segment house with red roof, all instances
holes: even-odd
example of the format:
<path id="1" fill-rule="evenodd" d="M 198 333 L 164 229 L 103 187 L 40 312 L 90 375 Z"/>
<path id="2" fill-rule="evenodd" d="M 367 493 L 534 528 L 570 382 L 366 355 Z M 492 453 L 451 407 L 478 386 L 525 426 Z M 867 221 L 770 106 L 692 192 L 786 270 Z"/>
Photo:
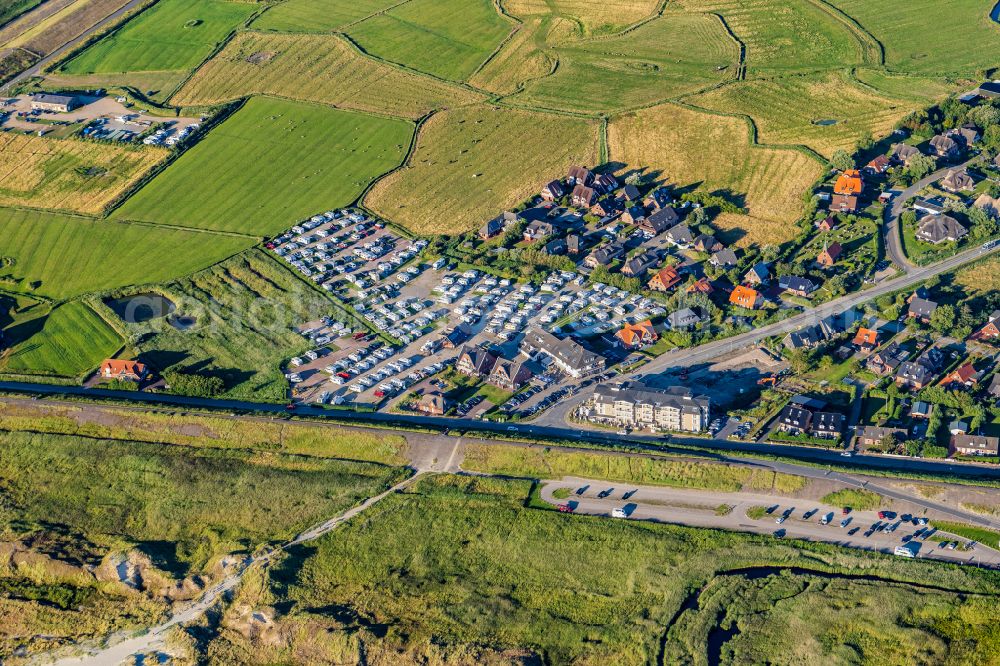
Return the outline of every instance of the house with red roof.
<path id="1" fill-rule="evenodd" d="M 634 324 L 627 324 L 619 331 L 615 335 L 618 343 L 624 347 L 631 349 L 637 349 L 656 342 L 658 337 L 650 320 Z"/>
<path id="2" fill-rule="evenodd" d="M 149 371 L 146 365 L 138 361 L 121 359 L 106 359 L 100 366 L 99 372 L 101 379 L 141 382 L 145 380 L 149 377 Z"/>

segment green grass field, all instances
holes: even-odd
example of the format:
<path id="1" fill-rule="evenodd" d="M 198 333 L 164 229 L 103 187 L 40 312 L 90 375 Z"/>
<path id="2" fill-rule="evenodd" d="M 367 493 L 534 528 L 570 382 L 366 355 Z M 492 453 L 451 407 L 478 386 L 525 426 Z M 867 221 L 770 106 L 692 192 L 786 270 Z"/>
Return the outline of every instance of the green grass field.
<path id="1" fill-rule="evenodd" d="M 490 0 L 411 0 L 384 13 L 377 15 L 351 27 L 347 33 L 366 51 L 387 60 L 405 65 L 447 79 L 462 80 L 469 76 L 494 50 L 515 26 L 499 16 Z"/>
<path id="2" fill-rule="evenodd" d="M 517 101 L 546 108 L 591 112 L 615 110 L 649 104 L 687 92 L 691 92 L 734 76 L 739 53 L 737 45 L 728 35 L 719 19 L 708 14 L 668 13 L 622 36 L 571 43 L 553 48 L 560 61 L 554 75 L 528 82 L 523 93 L 513 96 Z"/>
<path id="3" fill-rule="evenodd" d="M 194 374 L 219 377 L 223 380 L 227 397 L 279 401 L 286 400 L 288 385 L 279 366 L 285 361 L 310 349 L 311 343 L 291 329 L 334 312 L 332 305 L 324 294 L 292 275 L 286 267 L 254 250 L 182 280 L 164 285 L 162 289 L 176 305 L 178 315 L 195 318 L 197 324 L 189 330 L 178 330 L 161 319 L 126 326 L 132 333 L 143 338 L 138 345 L 140 358 L 161 372 L 171 368 L 183 368 Z"/>
<path id="4" fill-rule="evenodd" d="M 860 46 L 847 28 L 822 9 L 820 3 L 800 2 L 788 2 L 783 0 L 681 0 L 681 7 L 692 12 L 711 12 L 720 14 L 737 37 L 746 45 L 748 74 L 752 75 L 807 71 L 847 65 L 861 62 Z"/>
<path id="5" fill-rule="evenodd" d="M 85 293 L 118 288 L 131 285 L 166 281 L 206 267 L 250 246 L 253 241 L 245 238 L 204 234 L 168 228 L 126 224 L 38 212 L 0 208 L 0 238 L 4 239 L 0 255 L 12 261 L 0 268 L 0 287 L 61 299 Z"/>
<path id="6" fill-rule="evenodd" d="M 597 3 L 586 0 L 502 0 L 502 5 L 507 12 L 520 18 L 538 18 L 559 17 L 578 24 L 585 35 L 607 35 L 622 29 L 654 14 L 659 4 L 656 0 L 618 0 L 614 3 Z"/>
<path id="7" fill-rule="evenodd" d="M 399 0 L 288 0 L 270 8 L 252 23 L 252 28 L 279 32 L 323 33 L 333 31 L 397 4 Z"/>
<path id="8" fill-rule="evenodd" d="M 42 0 L 0 0 L 0 27 L 41 4 Z"/>
<path id="9" fill-rule="evenodd" d="M 254 98 L 135 195 L 112 215 L 116 218 L 257 235 L 272 235 L 315 213 L 352 203 L 371 180 L 399 164 L 405 153 L 414 127 L 409 123 L 280 99 Z"/>
<path id="10" fill-rule="evenodd" d="M 570 163 L 594 164 L 597 157 L 597 124 L 591 120 L 494 107 L 475 106 L 436 114 L 422 125 L 415 152 L 406 167 L 391 174 L 377 183 L 365 198 L 365 203 L 387 218 L 402 224 L 414 232 L 423 234 L 454 233 L 479 228 L 484 220 L 536 193 L 542 184 L 565 171 Z"/>
<path id="11" fill-rule="evenodd" d="M 996 67 L 1000 54 L 1000 26 L 990 18 L 991 3 L 980 0 L 952 0 L 944 4 L 933 0 L 915 0 L 904 5 L 887 0 L 830 0 L 832 4 L 855 19 L 885 46 L 886 64 L 890 69 L 908 72 L 934 74 L 950 74 L 975 78 L 985 69 Z"/>
<path id="12" fill-rule="evenodd" d="M 309 548 L 291 553 L 289 567 L 276 567 L 270 581 L 243 587 L 227 620 L 236 620 L 244 608 L 295 601 L 291 614 L 278 614 L 276 633 L 297 637 L 286 643 L 249 639 L 234 630 L 221 635 L 208 650 L 217 663 L 229 663 L 239 655 L 253 655 L 251 664 L 296 663 L 308 657 L 317 662 L 356 663 L 359 649 L 371 663 L 521 663 L 645 665 L 656 662 L 666 648 L 664 663 L 712 664 L 703 632 L 721 624 L 720 606 L 761 624 L 761 635 L 775 635 L 779 645 L 795 645 L 796 663 L 818 663 L 849 651 L 852 637 L 840 627 L 866 627 L 876 649 L 884 636 L 896 661 L 860 660 L 856 663 L 919 663 L 921 656 L 930 656 L 927 663 L 947 663 L 952 659 L 986 663 L 997 648 L 998 633 L 989 629 L 975 641 L 960 617 L 980 631 L 989 624 L 997 573 L 908 561 L 826 545 L 778 541 L 769 537 L 564 514 L 525 507 L 528 483 L 444 476 L 430 479 L 371 508 L 363 521 L 351 522 Z M 832 583 L 848 587 L 842 604 L 824 601 L 820 586 L 804 598 L 779 593 L 788 588 L 810 588 L 817 576 L 777 572 L 752 580 L 733 571 L 760 565 L 797 566 L 821 572 L 862 572 L 888 580 L 866 583 L 836 578 Z M 984 592 L 988 595 L 971 603 L 954 593 L 916 593 L 917 588 L 894 580 Z M 790 614 L 808 625 L 813 607 L 823 622 L 791 634 L 782 621 Z M 714 596 L 717 584 L 728 581 L 741 585 L 734 594 Z M 738 663 L 761 663 L 787 652 L 771 652 Z M 671 624 L 686 598 L 699 600 Z M 372 625 L 386 629 L 373 635 L 360 628 Z M 749 631 L 738 640 L 754 640 L 756 632 Z"/>
<path id="13" fill-rule="evenodd" d="M 93 45 L 62 68 L 68 74 L 185 70 L 194 68 L 231 32 L 257 10 L 255 4 L 223 0 L 159 0 L 156 4 L 127 23 L 124 27 Z"/>
<path id="14" fill-rule="evenodd" d="M 359 52 L 356 47 L 339 35 L 313 35 L 241 32 L 223 50 L 201 68 L 171 100 L 176 105 L 210 105 L 254 94 L 267 94 L 334 105 L 340 108 L 368 111 L 415 119 L 443 106 L 455 106 L 484 100 L 484 96 L 450 83 L 375 60 Z"/>
<path id="15" fill-rule="evenodd" d="M 11 347 L 0 356 L 0 372 L 16 374 L 41 375 L 77 378 L 97 368 L 101 361 L 115 353 L 124 343 L 120 336 L 86 304 L 75 301 L 58 306 L 49 313 L 23 320 L 5 330 L 4 335 Z"/>

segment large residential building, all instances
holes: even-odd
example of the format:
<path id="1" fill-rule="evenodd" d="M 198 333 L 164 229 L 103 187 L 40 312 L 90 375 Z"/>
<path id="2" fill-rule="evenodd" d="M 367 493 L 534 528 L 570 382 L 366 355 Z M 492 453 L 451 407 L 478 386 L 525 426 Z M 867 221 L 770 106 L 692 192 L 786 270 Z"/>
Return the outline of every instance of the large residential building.
<path id="1" fill-rule="evenodd" d="M 497 356 L 484 349 L 475 347 L 463 346 L 456 359 L 455 368 L 460 373 L 481 379 L 485 379 L 489 377 L 497 361 Z"/>
<path id="2" fill-rule="evenodd" d="M 604 357 L 589 351 L 569 338 L 561 339 L 539 328 L 532 328 L 526 333 L 521 345 L 521 353 L 530 358 L 534 358 L 540 355 L 547 357 L 563 372 L 575 378 L 583 377 L 603 371 L 605 367 L 605 361 Z"/>
<path id="3" fill-rule="evenodd" d="M 950 453 L 954 455 L 977 456 L 995 456 L 1000 454 L 1000 438 L 988 436 L 958 434 L 951 437 L 950 448 Z"/>
<path id="4" fill-rule="evenodd" d="M 593 410 L 595 417 L 626 427 L 655 427 L 666 430 L 688 432 L 701 432 L 707 427 L 710 409 L 710 398 L 694 394 L 684 387 L 673 387 L 659 389 L 636 383 L 623 383 L 615 385 L 598 385 L 594 391 Z"/>

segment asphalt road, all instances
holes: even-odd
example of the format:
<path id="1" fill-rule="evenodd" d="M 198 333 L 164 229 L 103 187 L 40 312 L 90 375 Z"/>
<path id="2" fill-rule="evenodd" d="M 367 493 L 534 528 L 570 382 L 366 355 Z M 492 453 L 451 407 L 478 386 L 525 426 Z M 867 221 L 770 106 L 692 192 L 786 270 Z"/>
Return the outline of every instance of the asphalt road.
<path id="1" fill-rule="evenodd" d="M 879 520 L 876 511 L 851 511 L 847 525 L 841 528 L 841 507 L 826 506 L 814 501 L 762 494 L 736 493 L 630 485 L 583 479 L 568 478 L 557 481 L 546 481 L 541 489 L 541 498 L 552 505 L 569 504 L 575 513 L 610 517 L 613 509 L 625 509 L 628 520 L 646 520 L 699 527 L 773 535 L 779 528 L 787 538 L 830 543 L 841 546 L 890 553 L 898 546 L 912 541 L 912 536 L 919 528 L 910 524 L 900 524 L 893 533 L 877 532 L 865 537 L 865 532 Z M 970 551 L 948 550 L 933 542 L 916 540 L 920 547 L 917 556 L 957 563 L 1000 568 L 1000 551 L 980 544 Z M 760 506 L 778 507 L 773 513 L 759 520 L 748 518 L 747 509 Z M 568 499 L 556 499 L 552 494 L 559 488 L 569 489 L 572 493 Z M 724 515 L 717 515 L 715 508 L 721 505 L 731 506 L 732 510 Z M 829 524 L 823 526 L 819 521 L 822 516 L 830 516 Z M 788 511 L 788 516 L 780 525 L 776 519 Z M 964 544 L 968 540 L 954 537 L 956 541 Z M 853 534 L 849 533 L 856 527 L 861 528 Z"/>
<path id="2" fill-rule="evenodd" d="M 903 211 L 904 205 L 925 187 L 936 181 L 950 170 L 965 168 L 980 160 L 982 156 L 977 156 L 960 165 L 942 168 L 923 178 L 901 192 L 898 196 L 894 198 L 891 205 L 886 209 L 883 229 L 886 251 L 889 257 L 896 266 L 908 273 L 917 267 L 906 256 L 902 246 L 902 238 L 899 227 L 899 219 Z"/>
<path id="3" fill-rule="evenodd" d="M 711 362 L 721 356 L 749 348 L 767 338 L 786 334 L 815 324 L 826 317 L 838 314 L 887 294 L 913 287 L 936 275 L 952 271 L 965 264 L 997 252 L 1000 246 L 985 251 L 980 245 L 925 267 L 915 267 L 903 275 L 880 283 L 865 290 L 844 296 L 778 322 L 727 338 L 685 349 L 672 349 L 632 372 L 626 372 L 619 375 L 619 381 L 644 375 L 654 375 L 669 369 L 687 367 Z M 551 425 L 565 423 L 568 415 L 590 396 L 588 391 L 568 398 L 541 415 L 535 422 L 540 424 Z"/>
<path id="4" fill-rule="evenodd" d="M 4 93 L 23 81 L 40 73 L 47 66 L 61 57 L 66 53 L 81 44 L 96 32 L 109 25 L 148 0 L 132 0 L 125 5 L 88 28 L 76 37 L 42 57 L 38 62 L 20 73 L 0 87 L 0 93 Z"/>

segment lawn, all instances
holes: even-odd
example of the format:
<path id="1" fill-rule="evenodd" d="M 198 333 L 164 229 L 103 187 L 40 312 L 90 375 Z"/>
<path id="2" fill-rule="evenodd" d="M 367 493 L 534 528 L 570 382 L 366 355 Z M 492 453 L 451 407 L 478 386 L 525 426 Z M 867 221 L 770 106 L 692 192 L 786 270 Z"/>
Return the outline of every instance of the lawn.
<path id="1" fill-rule="evenodd" d="M 0 134 L 0 206 L 19 206 L 98 214 L 169 154 L 166 149 L 142 146 L 135 147 L 70 139 L 60 140 L 9 132 Z"/>
<path id="2" fill-rule="evenodd" d="M 193 318 L 197 324 L 188 330 L 179 330 L 159 318 L 143 323 L 123 325 L 138 339 L 139 358 L 161 372 L 171 369 L 183 370 L 190 374 L 222 378 L 226 397 L 280 402 L 286 400 L 289 387 L 280 366 L 289 359 L 311 349 L 311 341 L 294 332 L 293 328 L 334 312 L 333 305 L 323 293 L 296 277 L 284 266 L 256 249 L 182 280 L 162 285 L 162 290 L 177 306 L 176 315 Z"/>
<path id="3" fill-rule="evenodd" d="M 831 4 L 837 7 L 855 19 L 885 46 L 886 63 L 891 69 L 919 73 L 955 75 L 978 78 L 983 70 L 995 67 L 1000 55 L 1000 28 L 990 17 L 992 3 L 981 0 L 954 0 L 944 3 L 933 0 L 915 0 L 904 5 L 887 0 L 831 0 Z"/>
<path id="4" fill-rule="evenodd" d="M 297 102 L 267 98 L 254 98 L 160 174 L 114 213 L 115 218 L 242 233 L 258 236 L 274 234 L 315 213 L 352 203 L 372 179 L 401 163 L 413 131 L 413 124 Z"/>
<path id="5" fill-rule="evenodd" d="M 882 70 L 863 68 L 858 68 L 854 73 L 857 79 L 863 83 L 876 89 L 887 96 L 908 99 L 915 99 L 922 103 L 929 103 L 968 87 L 946 79 L 891 73 Z"/>
<path id="6" fill-rule="evenodd" d="M 624 163 L 628 169 L 648 169 L 656 178 L 681 188 L 692 186 L 708 191 L 726 190 L 748 210 L 748 216 L 729 214 L 721 216 L 714 223 L 741 244 L 777 245 L 796 236 L 797 230 L 794 224 L 803 211 L 802 193 L 824 172 L 821 164 L 800 151 L 751 146 L 750 132 L 745 120 L 700 112 L 672 104 L 665 104 L 611 119 L 608 129 L 609 156 L 614 161 Z"/>
<path id="7" fill-rule="evenodd" d="M 802 2 L 788 2 L 784 0 L 681 0 L 680 6 L 691 12 L 710 12 L 720 14 L 734 34 L 745 44 L 748 75 L 773 75 L 794 72 L 804 72 L 862 63 L 860 44 L 845 24 L 837 20 L 818 3 Z"/>
<path id="8" fill-rule="evenodd" d="M 851 82 L 847 74 L 832 73 L 740 82 L 686 99 L 689 103 L 713 110 L 750 116 L 758 128 L 758 142 L 765 144 L 803 144 L 828 157 L 837 149 L 853 150 L 858 140 L 869 134 L 876 137 L 886 135 L 901 118 L 919 106 L 914 102 L 884 96 Z M 831 120 L 836 122 L 827 126 L 816 123 Z"/>
<path id="9" fill-rule="evenodd" d="M 34 293 L 58 299 L 137 284 L 165 281 L 202 269 L 248 247 L 253 240 L 239 237 L 201 234 L 183 230 L 78 218 L 32 211 L 0 209 L 0 236 L 3 240 L 0 254 L 5 260 L 0 267 L 0 286 L 6 289 Z"/>
<path id="10" fill-rule="evenodd" d="M 268 9 L 252 23 L 252 28 L 286 33 L 324 33 L 333 31 L 397 4 L 399 0 L 287 0 Z"/>
<path id="11" fill-rule="evenodd" d="M 466 444 L 464 470 L 495 474 L 557 480 L 567 476 L 602 479 L 640 484 L 728 491 L 771 491 L 790 493 L 803 489 L 805 482 L 804 478 L 750 467 L 680 460 L 641 458 L 595 453 L 569 452 L 525 447 Z"/>
<path id="12" fill-rule="evenodd" d="M 252 655 L 250 663 L 357 663 L 360 655 L 370 663 L 485 663 L 618 664 L 622 666 L 657 663 L 666 649 L 665 663 L 721 663 L 707 657 L 709 641 L 692 629 L 716 627 L 721 609 L 759 613 L 761 629 L 794 646 L 801 663 L 819 663 L 851 639 L 838 629 L 876 612 L 889 622 L 862 622 L 877 637 L 885 636 L 898 663 L 949 662 L 949 656 L 987 662 L 998 641 L 992 622 L 997 574 L 972 568 L 946 567 L 813 543 L 781 542 L 769 537 L 564 514 L 524 507 L 528 484 L 448 476 L 426 479 L 412 490 L 388 498 L 367 512 L 364 520 L 348 523 L 312 546 L 291 553 L 288 566 L 270 569 L 270 579 L 242 587 L 224 621 L 231 626 L 250 610 L 270 606 L 292 609 L 276 613 L 274 632 L 288 641 L 248 638 L 248 632 L 226 631 L 207 647 L 212 662 L 244 662 L 236 655 Z M 824 602 L 819 575 L 766 570 L 752 580 L 737 570 L 760 565 L 796 566 L 820 573 L 861 572 L 886 579 L 869 582 L 833 578 L 847 589 L 843 603 Z M 953 593 L 914 592 L 901 598 L 895 591 L 920 589 L 895 580 L 986 592 L 987 596 L 970 600 Z M 824 620 L 794 634 L 786 632 L 785 607 L 791 608 L 798 627 L 811 621 L 810 608 L 825 607 Z M 731 595 L 712 594 L 723 581 L 742 584 Z M 796 586 L 816 591 L 803 599 L 784 592 Z M 978 641 L 967 641 L 972 632 L 961 618 L 985 632 Z M 821 638 L 799 641 L 807 631 Z M 762 663 L 760 656 L 736 663 Z M 698 603 L 683 605 L 691 595 Z"/>
<path id="13" fill-rule="evenodd" d="M 660 4 L 655 0 L 626 0 L 613 3 L 597 3 L 586 0 L 505 0 L 501 3 L 507 12 L 520 18 L 557 16 L 567 17 L 581 25 L 585 34 L 608 34 L 619 30 L 654 14 Z"/>
<path id="14" fill-rule="evenodd" d="M 849 507 L 856 510 L 873 510 L 880 506 L 883 500 L 881 496 L 876 493 L 867 490 L 859 489 L 844 489 L 832 492 L 824 496 L 821 501 L 825 504 L 833 506 Z"/>
<path id="15" fill-rule="evenodd" d="M 729 36 L 718 18 L 710 15 L 670 12 L 622 36 L 570 43 L 553 48 L 560 64 L 552 75 L 532 81 L 513 99 L 541 107 L 586 112 L 613 111 L 651 104 L 680 94 L 692 92 L 734 76 L 739 55 L 738 46 Z"/>
<path id="16" fill-rule="evenodd" d="M 218 0 L 159 0 L 156 4 L 129 21 L 123 27 L 97 42 L 65 65 L 62 70 L 68 74 L 187 70 L 194 69 L 228 35 L 258 9 L 253 3 Z"/>
<path id="17" fill-rule="evenodd" d="M 290 35 L 271 33 L 241 32 L 197 72 L 171 101 L 178 105 L 210 105 L 255 94 L 268 94 L 334 105 L 340 107 L 416 119 L 438 108 L 480 101 L 485 97 L 458 86 L 384 63 L 366 56 L 341 36 L 325 35 Z"/>
<path id="18" fill-rule="evenodd" d="M 513 28 L 513 24 L 500 16 L 490 0 L 411 0 L 350 27 L 347 32 L 366 51 L 384 59 L 447 79 L 463 80 L 475 71 L 500 44 Z"/>
<path id="19" fill-rule="evenodd" d="M 564 175 L 568 166 L 575 163 L 593 165 L 598 157 L 597 123 L 589 120 L 503 108 L 478 106 L 443 112 L 432 116 L 421 128 L 415 152 L 406 166 L 378 182 L 365 198 L 365 203 L 384 216 L 419 234 L 458 233 L 478 228 L 487 219 L 537 193 L 544 182 Z"/>
<path id="20" fill-rule="evenodd" d="M 4 331 L 6 344 L 11 346 L 0 355 L 0 372 L 15 374 L 56 376 L 71 378 L 78 378 L 96 369 L 104 359 L 114 354 L 125 343 L 112 327 L 83 302 L 74 301 L 59 306 L 50 312 L 18 322 Z"/>

